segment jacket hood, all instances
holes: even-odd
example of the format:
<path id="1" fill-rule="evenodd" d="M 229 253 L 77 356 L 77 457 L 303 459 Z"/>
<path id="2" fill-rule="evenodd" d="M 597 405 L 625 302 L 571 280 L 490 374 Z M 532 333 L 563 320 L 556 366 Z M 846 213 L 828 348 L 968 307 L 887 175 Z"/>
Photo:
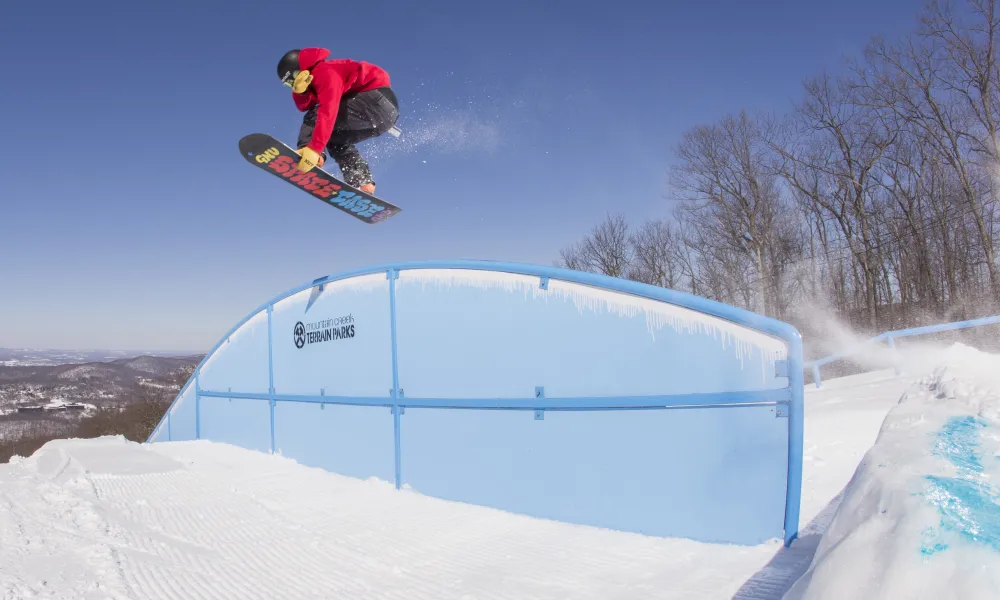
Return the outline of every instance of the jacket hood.
<path id="1" fill-rule="evenodd" d="M 303 48 L 299 53 L 299 66 L 300 70 L 310 70 L 316 65 L 330 56 L 331 52 L 324 48 Z"/>

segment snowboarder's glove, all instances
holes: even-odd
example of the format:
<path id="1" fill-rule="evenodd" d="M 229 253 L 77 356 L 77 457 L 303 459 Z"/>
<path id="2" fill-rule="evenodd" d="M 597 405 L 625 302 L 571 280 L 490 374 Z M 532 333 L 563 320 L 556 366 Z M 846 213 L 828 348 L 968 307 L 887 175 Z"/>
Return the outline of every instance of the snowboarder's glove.
<path id="1" fill-rule="evenodd" d="M 307 70 L 303 70 L 295 77 L 292 88 L 295 93 L 304 94 L 313 79 L 312 74 Z"/>
<path id="2" fill-rule="evenodd" d="M 298 152 L 301 158 L 298 164 L 298 169 L 303 172 L 307 172 L 317 166 L 323 164 L 323 157 L 311 148 L 307 146 L 300 149 Z"/>

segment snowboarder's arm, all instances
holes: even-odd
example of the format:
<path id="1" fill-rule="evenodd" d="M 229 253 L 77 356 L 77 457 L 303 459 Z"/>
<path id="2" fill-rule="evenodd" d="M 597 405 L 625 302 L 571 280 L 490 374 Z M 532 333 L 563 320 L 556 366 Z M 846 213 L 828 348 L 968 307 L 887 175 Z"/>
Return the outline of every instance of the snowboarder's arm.
<path id="1" fill-rule="evenodd" d="M 313 84 L 319 104 L 316 117 L 316 124 L 312 134 L 311 140 L 308 146 L 318 153 L 323 153 L 326 145 L 330 138 L 336 120 L 343 91 L 343 83 L 340 78 L 335 75 L 314 79 Z"/>
<path id="2" fill-rule="evenodd" d="M 297 108 L 301 112 L 305 112 L 313 106 L 316 100 L 315 95 L 312 90 L 308 90 L 304 93 L 302 95 L 292 91 L 292 96 Z"/>

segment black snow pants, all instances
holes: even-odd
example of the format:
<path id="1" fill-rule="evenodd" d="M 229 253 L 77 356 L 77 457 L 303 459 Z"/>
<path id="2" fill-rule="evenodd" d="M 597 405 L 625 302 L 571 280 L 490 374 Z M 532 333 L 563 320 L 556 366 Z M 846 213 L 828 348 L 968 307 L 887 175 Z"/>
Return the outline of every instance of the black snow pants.
<path id="1" fill-rule="evenodd" d="M 394 126 L 399 115 L 397 98 L 389 86 L 343 96 L 339 106 L 338 113 L 330 139 L 325 147 L 340 167 L 345 182 L 353 186 L 358 187 L 374 182 L 368 165 L 354 144 L 384 134 Z M 316 122 L 316 112 L 318 107 L 314 107 L 305 113 L 298 137 L 298 148 L 304 147 L 311 139 Z"/>

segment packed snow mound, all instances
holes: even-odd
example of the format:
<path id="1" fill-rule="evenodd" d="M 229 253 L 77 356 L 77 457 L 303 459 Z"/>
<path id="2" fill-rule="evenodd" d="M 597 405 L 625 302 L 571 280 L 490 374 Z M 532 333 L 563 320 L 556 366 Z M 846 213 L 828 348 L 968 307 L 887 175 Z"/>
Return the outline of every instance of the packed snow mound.
<path id="1" fill-rule="evenodd" d="M 850 598 L 960 598 L 966 600 L 1000 598 L 1000 357 L 957 344 L 944 353 L 940 365 L 908 391 L 886 417 L 875 444 L 860 463 L 845 492 L 842 503 L 819 544 L 810 569 L 784 597 L 788 600 L 818 600 Z"/>
<path id="2" fill-rule="evenodd" d="M 0 598 L 161 599 L 381 598 L 416 599 L 467 598 L 729 598 L 781 545 L 739 547 L 649 537 L 526 517 L 486 508 L 435 499 L 376 480 L 360 480 L 301 465 L 283 457 L 205 441 L 140 445 L 118 438 L 52 441 L 31 456 L 0 466 Z"/>
<path id="3" fill-rule="evenodd" d="M 47 443 L 26 460 L 16 456 L 11 462 L 20 462 L 40 479 L 57 482 L 71 481 L 85 475 L 122 475 L 160 473 L 177 470 L 184 467 L 179 462 L 154 452 L 143 451 L 141 446 L 136 445 L 140 451 L 130 452 L 122 452 L 122 446 L 129 443 L 121 435 L 88 440 L 84 445 L 78 440 L 55 440 Z"/>

